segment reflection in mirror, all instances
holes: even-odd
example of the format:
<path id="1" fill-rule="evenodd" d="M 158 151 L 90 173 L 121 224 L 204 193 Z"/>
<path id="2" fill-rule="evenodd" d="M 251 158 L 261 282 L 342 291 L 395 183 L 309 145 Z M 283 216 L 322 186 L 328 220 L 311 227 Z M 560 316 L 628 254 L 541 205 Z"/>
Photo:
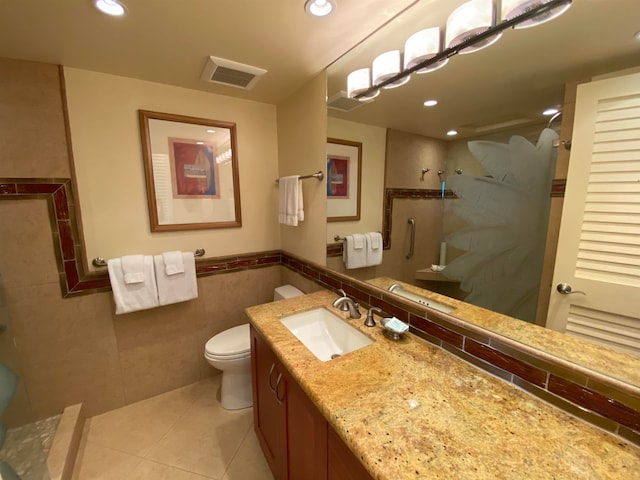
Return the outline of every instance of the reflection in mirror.
<path id="1" fill-rule="evenodd" d="M 378 225 L 366 229 L 382 229 L 385 236 L 384 262 L 380 266 L 347 271 L 337 253 L 327 258 L 328 267 L 362 281 L 383 277 L 418 286 L 424 290 L 475 303 L 545 327 L 552 286 L 552 277 L 569 159 L 577 85 L 602 76 L 639 67 L 640 42 L 635 39 L 640 4 L 634 0 L 620 0 L 614 9 L 597 0 L 576 1 L 562 16 L 532 28 L 505 31 L 498 42 L 480 51 L 450 58 L 446 66 L 424 74 L 413 74 L 406 85 L 384 90 L 373 100 L 361 102 L 346 98 L 348 73 L 370 66 L 377 54 L 394 49 L 403 49 L 406 39 L 416 32 L 435 26 L 444 29 L 449 14 L 465 1 L 420 2 L 337 61 L 328 71 L 328 127 L 335 137 L 343 127 L 352 132 L 385 129 L 385 143 L 376 147 L 363 140 L 363 171 L 376 167 L 368 164 L 368 156 L 383 153 L 385 159 L 383 196 Z M 528 193 L 536 198 L 540 208 L 534 219 L 528 204 L 525 213 L 508 210 L 520 226 L 510 228 L 516 236 L 503 239 L 513 247 L 505 260 L 482 259 L 468 248 L 480 241 L 478 231 L 473 239 L 466 232 L 476 226 L 478 212 L 461 205 L 481 202 L 476 193 L 464 193 L 465 185 L 495 182 L 534 175 L 541 191 Z M 507 151 L 514 144 L 537 146 L 539 141 L 552 142 L 551 154 L 535 169 L 502 172 L 486 152 L 472 151 L 471 145 L 492 145 L 495 152 Z M 503 278 L 500 286 L 491 285 L 488 274 L 493 269 L 511 269 L 513 282 Z M 411 233 L 406 220 L 411 217 L 416 219 L 415 256 L 405 259 Z M 508 302 L 502 297 L 505 288 L 513 288 L 521 282 L 521 293 Z M 509 194 L 495 197 L 496 207 L 514 206 Z M 493 301 L 479 299 L 478 288 L 492 292 Z M 553 107 L 563 112 L 552 120 L 542 112 Z M 498 333 L 517 337 L 517 320 L 513 327 Z M 358 233 L 361 228 L 356 222 L 341 234 Z M 488 241 L 483 248 L 505 248 L 504 244 Z M 522 258 L 537 259 L 527 267 L 520 263 Z M 363 187 L 363 205 L 370 201 Z M 473 267 L 460 265 L 471 257 Z M 449 130 L 457 130 L 457 136 L 447 136 Z M 486 282 L 480 287 L 478 275 Z M 449 265 L 439 272 L 439 264 Z"/>

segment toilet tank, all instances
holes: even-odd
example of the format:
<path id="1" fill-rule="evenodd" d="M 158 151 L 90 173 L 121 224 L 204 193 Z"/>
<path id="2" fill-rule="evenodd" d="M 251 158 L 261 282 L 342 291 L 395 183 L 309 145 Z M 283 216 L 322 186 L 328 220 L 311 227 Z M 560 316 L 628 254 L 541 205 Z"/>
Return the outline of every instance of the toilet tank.
<path id="1" fill-rule="evenodd" d="M 274 301 L 300 296 L 305 294 L 297 288 L 291 285 L 287 285 L 280 286 L 274 289 Z"/>

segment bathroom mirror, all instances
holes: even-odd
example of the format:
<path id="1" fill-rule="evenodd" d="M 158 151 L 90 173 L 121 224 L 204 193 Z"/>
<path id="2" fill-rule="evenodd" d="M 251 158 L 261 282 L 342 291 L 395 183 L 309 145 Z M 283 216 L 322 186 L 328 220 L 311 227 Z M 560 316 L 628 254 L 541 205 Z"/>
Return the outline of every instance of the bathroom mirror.
<path id="1" fill-rule="evenodd" d="M 410 148 L 389 162 L 389 138 L 398 143 L 403 136 L 430 140 L 433 149 L 463 149 L 468 140 L 482 138 L 505 142 L 516 132 L 534 141 L 551 119 L 542 115 L 543 110 L 553 107 L 561 109 L 565 101 L 570 106 L 574 99 L 570 95 L 565 98 L 566 87 L 599 76 L 628 69 L 640 68 L 640 41 L 634 36 L 639 28 L 636 19 L 640 13 L 640 4 L 633 0 L 622 0 L 613 4 L 596 0 L 575 0 L 569 10 L 556 19 L 531 28 L 507 30 L 495 44 L 474 53 L 453 56 L 443 68 L 424 74 L 414 74 L 407 84 L 383 91 L 371 102 L 335 102 L 336 98 L 345 100 L 348 74 L 360 68 L 370 67 L 375 56 L 393 49 L 404 50 L 404 43 L 409 36 L 424 28 L 438 26 L 444 28 L 449 14 L 465 0 L 446 2 L 421 1 L 338 60 L 328 70 L 328 113 L 330 125 L 348 126 L 363 125 L 387 129 L 385 196 L 400 190 L 438 192 L 447 178 L 458 174 L 455 170 L 483 175 L 482 169 L 470 163 L 461 166 L 448 161 L 437 163 L 432 153 L 416 161 Z M 346 271 L 335 256 L 326 261 L 329 267 L 362 281 L 386 275 L 384 268 Z M 563 145 L 571 141 L 560 132 L 561 120 L 571 125 L 573 112 L 567 111 L 563 118 L 556 119 L 550 126 L 561 134 L 558 152 L 558 171 L 565 167 L 570 152 Z M 433 202 L 422 202 L 434 215 L 429 236 L 436 237 L 438 246 L 447 223 L 442 221 L 442 206 Z M 394 222 L 390 234 L 392 249 L 395 243 L 405 249 L 403 231 L 396 235 L 396 230 L 405 228 L 404 222 Z M 385 249 L 385 255 L 389 261 L 409 263 L 404 256 Z M 437 249 L 423 266 L 426 270 L 433 263 L 438 263 Z M 553 186 L 562 190 L 564 177 L 557 174 Z M 382 220 L 387 213 L 381 205 L 378 228 L 383 227 Z M 390 185 L 389 173 L 392 168 L 397 172 L 395 183 Z M 439 101 L 435 107 L 425 107 L 423 103 L 431 99 Z M 458 136 L 449 137 L 447 131 L 457 129 Z M 368 168 L 366 154 L 362 162 L 364 173 Z M 346 234 L 358 232 L 358 224 L 354 226 Z M 416 250 L 425 243 L 416 238 Z M 414 265 L 407 269 L 413 274 L 418 270 Z M 453 291 L 457 286 L 440 283 Z"/>

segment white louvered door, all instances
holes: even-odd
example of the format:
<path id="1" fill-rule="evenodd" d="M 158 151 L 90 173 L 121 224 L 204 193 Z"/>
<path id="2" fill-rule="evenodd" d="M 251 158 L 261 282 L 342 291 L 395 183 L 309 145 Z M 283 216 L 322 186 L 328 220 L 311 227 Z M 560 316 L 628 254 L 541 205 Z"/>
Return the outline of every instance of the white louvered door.
<path id="1" fill-rule="evenodd" d="M 554 329 L 620 350 L 640 356 L 640 73 L 580 85 L 578 91 L 572 147 L 547 326 Z M 556 285 L 569 284 L 574 294 L 561 294 L 556 289 Z"/>

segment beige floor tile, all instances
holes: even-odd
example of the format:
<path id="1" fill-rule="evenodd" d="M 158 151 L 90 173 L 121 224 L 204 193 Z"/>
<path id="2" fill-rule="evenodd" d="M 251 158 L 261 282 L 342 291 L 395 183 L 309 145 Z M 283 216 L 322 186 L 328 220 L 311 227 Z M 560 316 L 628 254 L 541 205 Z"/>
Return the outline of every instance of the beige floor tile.
<path id="1" fill-rule="evenodd" d="M 252 426 L 242 443 L 237 453 L 233 459 L 225 475 L 222 480 L 274 480 L 266 460 L 261 450 L 258 439 L 254 431 Z"/>
<path id="2" fill-rule="evenodd" d="M 221 408 L 219 404 L 207 406 L 210 402 L 203 402 L 195 405 L 186 414 L 144 458 L 217 479 L 222 478 L 228 466 L 238 450 L 242 441 L 252 426 L 252 408 L 235 411 L 228 411 Z"/>
<path id="3" fill-rule="evenodd" d="M 88 419 L 88 433 L 87 440 L 99 445 L 142 457 L 155 445 L 156 445 L 171 428 L 189 409 L 193 403 L 201 394 L 202 387 L 197 383 L 112 411 Z"/>
<path id="4" fill-rule="evenodd" d="M 146 460 L 142 460 L 130 475 L 126 476 L 127 480 L 210 480 L 211 477 L 207 477 L 169 466 Z"/>
<path id="5" fill-rule="evenodd" d="M 90 442 L 85 441 L 80 447 L 72 480 L 121 480 L 130 478 L 131 473 L 144 459 Z"/>

